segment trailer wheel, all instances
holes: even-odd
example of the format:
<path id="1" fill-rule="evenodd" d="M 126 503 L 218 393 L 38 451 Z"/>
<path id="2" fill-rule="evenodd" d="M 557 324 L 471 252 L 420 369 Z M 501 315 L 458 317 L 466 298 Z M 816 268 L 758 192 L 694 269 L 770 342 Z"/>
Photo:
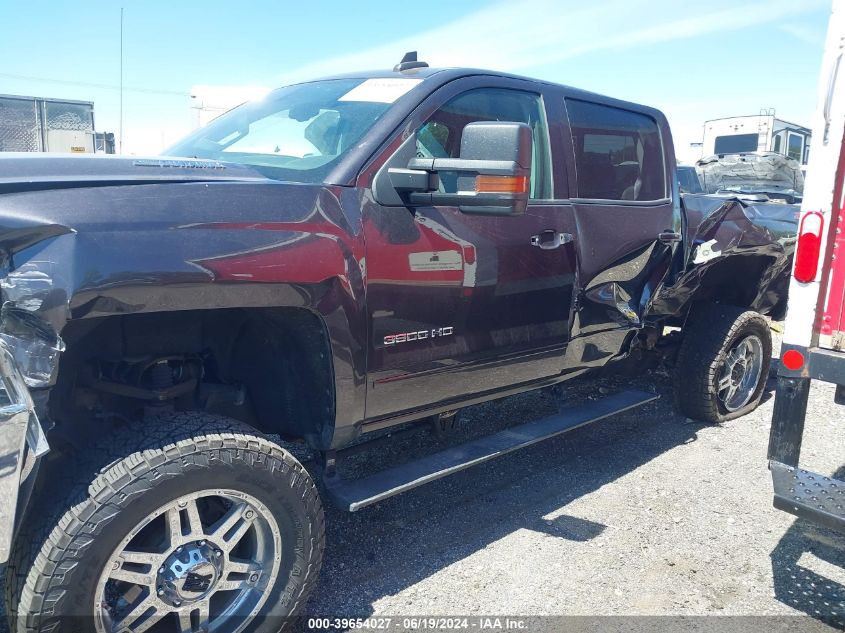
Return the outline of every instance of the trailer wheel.
<path id="1" fill-rule="evenodd" d="M 324 547 L 324 516 L 317 490 L 306 470 L 282 447 L 239 422 L 206 413 L 167 413 L 113 435 L 99 446 L 63 461 L 68 468 L 53 468 L 51 489 L 35 498 L 17 540 L 7 573 L 6 596 L 11 631 L 88 631 L 102 633 L 159 630 L 235 633 L 242 631 L 279 631 L 298 613 L 317 581 Z"/>
<path id="2" fill-rule="evenodd" d="M 678 354 L 674 378 L 674 392 L 676 409 L 686 417 L 703 422 L 716 423 L 740 417 L 752 411 L 758 406 L 768 378 L 772 349 L 771 333 L 767 320 L 758 313 L 731 306 L 714 304 L 700 308 L 691 316 Z"/>

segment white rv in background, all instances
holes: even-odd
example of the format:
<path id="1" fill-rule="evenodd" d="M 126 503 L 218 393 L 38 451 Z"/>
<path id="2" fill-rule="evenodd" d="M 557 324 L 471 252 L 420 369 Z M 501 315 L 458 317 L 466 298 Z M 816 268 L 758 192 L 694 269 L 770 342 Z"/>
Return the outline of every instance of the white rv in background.
<path id="1" fill-rule="evenodd" d="M 729 154 L 747 152 L 776 152 L 797 160 L 802 166 L 807 164 L 812 133 L 810 129 L 777 118 L 773 109 L 763 110 L 758 115 L 739 116 L 705 121 L 702 148 L 702 157 L 720 154 Z"/>

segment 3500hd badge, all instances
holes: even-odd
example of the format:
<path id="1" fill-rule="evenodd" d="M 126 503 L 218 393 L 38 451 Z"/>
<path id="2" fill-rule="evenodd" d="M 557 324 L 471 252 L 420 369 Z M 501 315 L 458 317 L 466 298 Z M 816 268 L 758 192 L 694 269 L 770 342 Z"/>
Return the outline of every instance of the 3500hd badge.
<path id="1" fill-rule="evenodd" d="M 453 335 L 454 327 L 451 325 L 446 327 L 436 328 L 429 330 L 422 330 L 388 335 L 384 337 L 384 345 L 389 346 L 397 344 L 404 343 L 449 336 Z"/>

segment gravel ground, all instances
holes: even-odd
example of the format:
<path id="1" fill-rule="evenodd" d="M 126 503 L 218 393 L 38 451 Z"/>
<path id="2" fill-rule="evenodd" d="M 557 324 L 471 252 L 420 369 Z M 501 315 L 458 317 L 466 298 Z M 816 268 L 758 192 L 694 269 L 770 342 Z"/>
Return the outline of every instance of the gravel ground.
<path id="1" fill-rule="evenodd" d="M 771 508 L 772 486 L 765 459 L 773 400 L 771 390 L 757 412 L 719 427 L 687 421 L 672 412 L 670 372 L 659 366 L 632 376 L 620 375 L 572 381 L 563 387 L 561 397 L 575 404 L 626 388 L 658 391 L 659 401 L 492 461 L 351 514 L 327 505 L 327 551 L 319 585 L 306 610 L 309 616 L 352 617 L 381 616 L 581 616 L 812 615 L 815 619 L 764 620 L 762 629 L 747 619 L 721 619 L 720 631 L 845 630 L 845 538 Z M 341 466 L 347 475 L 361 475 L 443 447 L 556 412 L 558 395 L 542 390 L 463 410 L 457 430 L 444 441 L 425 431 L 352 457 Z M 811 394 L 802 462 L 820 473 L 845 475 L 845 409 L 834 404 L 832 386 L 816 383 Z M 528 630 L 627 631 L 666 630 L 666 620 L 648 619 L 639 627 L 627 617 L 616 620 L 569 620 Z M 683 619 L 681 630 L 699 630 Z"/>
<path id="2" fill-rule="evenodd" d="M 578 402 L 624 388 L 657 389 L 662 400 L 478 466 L 350 515 L 327 504 L 327 551 L 320 584 L 307 609 L 311 616 L 506 615 L 814 615 L 807 623 L 845 629 L 845 538 L 773 509 L 766 453 L 773 398 L 770 390 L 758 411 L 720 426 L 707 426 L 677 417 L 671 407 L 671 382 L 668 371 L 659 367 L 633 377 L 613 376 L 568 382 L 563 391 L 567 401 Z M 845 409 L 834 405 L 832 386 L 816 383 L 811 395 L 801 463 L 821 473 L 845 475 Z M 445 443 L 456 443 L 555 412 L 556 396 L 546 391 L 525 394 L 463 410 L 457 432 Z M 353 456 L 344 466 L 349 476 L 367 473 L 445 445 L 428 432 Z"/>

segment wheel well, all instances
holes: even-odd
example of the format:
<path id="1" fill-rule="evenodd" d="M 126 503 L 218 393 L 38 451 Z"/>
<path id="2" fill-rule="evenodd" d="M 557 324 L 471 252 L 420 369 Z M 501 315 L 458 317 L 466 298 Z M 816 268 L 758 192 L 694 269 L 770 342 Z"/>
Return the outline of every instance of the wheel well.
<path id="1" fill-rule="evenodd" d="M 709 267 L 701 279 L 700 285 L 693 298 L 696 303 L 704 302 L 717 303 L 756 310 L 767 314 L 779 303 L 781 292 L 778 279 L 770 279 L 773 272 L 774 258 L 762 255 L 747 255 L 745 256 L 734 256 L 716 263 Z M 783 296 L 786 289 L 782 288 Z"/>
<path id="2" fill-rule="evenodd" d="M 331 435 L 334 418 L 334 381 L 329 337 L 321 318 L 309 310 L 298 308 L 241 308 L 124 315 L 69 322 L 62 333 L 67 348 L 61 359 L 57 380 L 48 400 L 49 415 L 59 433 L 75 444 L 91 433 L 102 432 L 102 426 L 143 416 L 150 407 L 171 406 L 178 410 L 203 409 L 242 420 L 262 432 L 279 434 L 287 438 L 303 438 L 316 447 Z"/>

